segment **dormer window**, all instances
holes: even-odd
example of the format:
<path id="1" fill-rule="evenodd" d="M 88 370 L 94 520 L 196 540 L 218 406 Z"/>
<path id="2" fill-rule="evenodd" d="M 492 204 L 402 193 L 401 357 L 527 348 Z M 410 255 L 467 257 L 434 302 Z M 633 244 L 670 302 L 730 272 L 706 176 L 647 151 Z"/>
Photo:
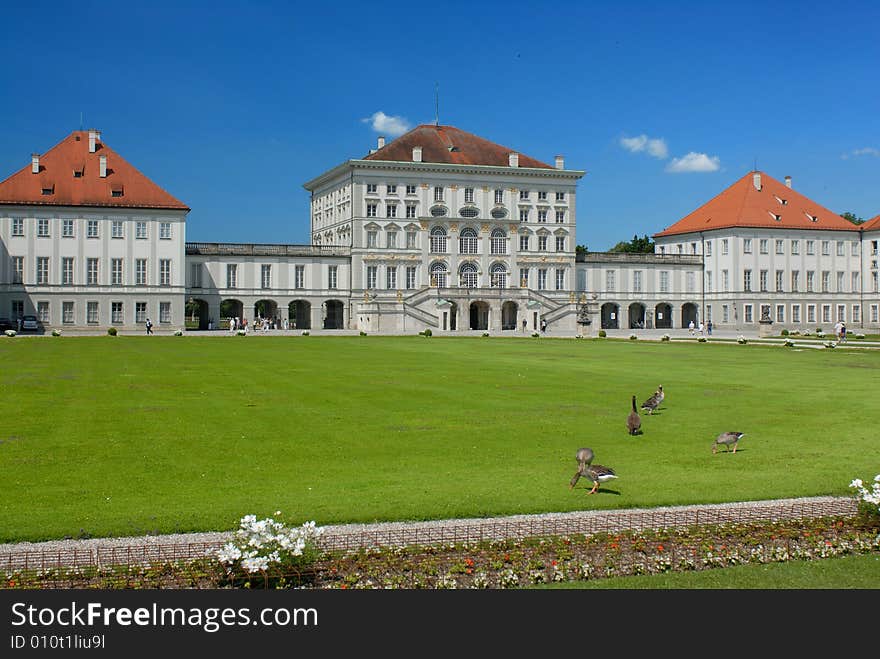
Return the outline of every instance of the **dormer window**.
<path id="1" fill-rule="evenodd" d="M 45 196 L 46 195 L 50 195 L 54 194 L 54 184 L 44 184 L 41 188 L 41 194 Z"/>
<path id="2" fill-rule="evenodd" d="M 124 187 L 120 184 L 115 184 L 111 186 L 111 197 L 124 197 Z"/>
<path id="3" fill-rule="evenodd" d="M 76 168 L 78 169 L 74 169 L 73 174 L 74 178 L 82 178 L 84 175 L 84 170 L 80 168 Z"/>

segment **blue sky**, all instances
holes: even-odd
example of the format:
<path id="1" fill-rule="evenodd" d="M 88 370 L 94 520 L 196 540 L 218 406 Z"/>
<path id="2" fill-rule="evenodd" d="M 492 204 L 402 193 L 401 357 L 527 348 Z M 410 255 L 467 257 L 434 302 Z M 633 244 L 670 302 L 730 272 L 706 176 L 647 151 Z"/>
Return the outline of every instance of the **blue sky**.
<path id="1" fill-rule="evenodd" d="M 79 127 L 100 129 L 106 142 L 146 175 L 192 208 L 187 225 L 187 240 L 308 243 L 308 195 L 301 184 L 347 159 L 365 156 L 381 132 L 391 139 L 394 126 L 434 122 L 434 83 L 440 88 L 440 120 L 552 164 L 555 154 L 564 154 L 567 167 L 588 172 L 579 185 L 577 242 L 599 252 L 633 236 L 659 232 L 724 189 L 755 166 L 779 180 L 790 174 L 795 188 L 828 208 L 869 219 L 880 212 L 880 2 L 489 2 L 383 3 L 197 2 L 104 3 L 84 1 L 5 5 L 0 33 L 0 120 L 0 180 L 29 164 L 31 152 L 44 152 Z"/>

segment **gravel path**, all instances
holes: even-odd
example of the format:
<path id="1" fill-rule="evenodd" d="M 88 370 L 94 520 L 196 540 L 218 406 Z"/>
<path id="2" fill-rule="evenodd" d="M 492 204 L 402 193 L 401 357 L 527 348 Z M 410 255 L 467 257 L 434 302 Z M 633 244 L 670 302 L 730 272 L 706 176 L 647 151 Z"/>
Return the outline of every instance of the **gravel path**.
<path id="1" fill-rule="evenodd" d="M 813 497 L 809 498 L 618 510 L 582 511 L 488 518 L 325 526 L 321 544 L 328 549 L 357 549 L 362 547 L 469 542 L 548 535 L 585 534 L 654 528 L 669 528 L 708 524 L 760 522 L 856 514 L 857 504 L 852 497 Z M 0 570 L 41 569 L 68 566 L 109 565 L 154 563 L 201 557 L 213 552 L 232 536 L 231 532 L 202 533 L 7 544 L 0 545 Z"/>

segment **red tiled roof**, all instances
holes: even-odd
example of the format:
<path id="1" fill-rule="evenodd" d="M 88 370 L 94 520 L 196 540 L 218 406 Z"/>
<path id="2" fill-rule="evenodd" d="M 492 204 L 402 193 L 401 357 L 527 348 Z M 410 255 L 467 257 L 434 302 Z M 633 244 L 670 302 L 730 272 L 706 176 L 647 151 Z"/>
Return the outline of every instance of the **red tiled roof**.
<path id="1" fill-rule="evenodd" d="M 859 228 L 832 211 L 820 205 L 775 179 L 761 172 L 750 172 L 711 200 L 663 231 L 653 234 L 658 237 L 736 227 L 859 231 Z M 761 190 L 756 189 L 752 180 L 755 174 L 761 174 Z"/>
<path id="2" fill-rule="evenodd" d="M 32 173 L 32 164 L 28 165 L 0 183 L 0 204 L 146 208 L 190 210 L 187 206 L 154 183 L 101 141 L 97 142 L 95 152 L 89 153 L 89 131 L 75 131 L 39 158 L 39 173 Z M 100 155 L 107 156 L 107 176 L 100 177 Z M 53 188 L 53 194 L 42 195 L 43 188 Z M 74 177 L 74 170 L 82 171 L 82 177 Z M 113 190 L 121 191 L 121 196 L 113 196 Z"/>
<path id="3" fill-rule="evenodd" d="M 865 231 L 876 230 L 880 229 L 880 214 L 872 219 L 867 221 L 861 225 L 861 229 Z"/>
<path id="4" fill-rule="evenodd" d="M 428 124 L 418 126 L 407 133 L 393 140 L 380 149 L 364 158 L 366 160 L 412 162 L 413 147 L 422 146 L 422 162 L 470 165 L 509 166 L 508 154 L 517 150 L 502 146 L 451 126 L 440 126 Z M 519 153 L 519 167 L 554 169 L 550 165 Z"/>

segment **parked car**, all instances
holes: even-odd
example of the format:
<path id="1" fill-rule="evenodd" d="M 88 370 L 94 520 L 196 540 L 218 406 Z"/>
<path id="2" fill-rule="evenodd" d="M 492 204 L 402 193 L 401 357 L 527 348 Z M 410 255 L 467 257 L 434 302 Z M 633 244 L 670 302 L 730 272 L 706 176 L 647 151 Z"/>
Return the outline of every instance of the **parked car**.
<path id="1" fill-rule="evenodd" d="M 0 318 L 0 332 L 3 332 L 7 330 L 17 330 L 17 323 L 9 318 Z"/>
<path id="2" fill-rule="evenodd" d="M 22 318 L 22 331 L 40 331 L 40 323 L 35 315 L 24 315 Z"/>

